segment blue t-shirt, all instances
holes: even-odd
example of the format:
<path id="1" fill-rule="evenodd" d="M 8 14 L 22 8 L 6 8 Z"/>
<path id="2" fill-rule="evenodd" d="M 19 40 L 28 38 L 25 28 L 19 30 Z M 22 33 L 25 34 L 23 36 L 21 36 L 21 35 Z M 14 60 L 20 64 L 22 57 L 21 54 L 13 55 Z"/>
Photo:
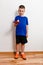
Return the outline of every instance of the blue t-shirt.
<path id="1" fill-rule="evenodd" d="M 19 23 L 16 27 L 16 35 L 25 36 L 26 36 L 26 25 L 28 25 L 28 18 L 24 16 L 19 16 L 19 15 L 15 17 L 15 21 L 19 20 Z"/>

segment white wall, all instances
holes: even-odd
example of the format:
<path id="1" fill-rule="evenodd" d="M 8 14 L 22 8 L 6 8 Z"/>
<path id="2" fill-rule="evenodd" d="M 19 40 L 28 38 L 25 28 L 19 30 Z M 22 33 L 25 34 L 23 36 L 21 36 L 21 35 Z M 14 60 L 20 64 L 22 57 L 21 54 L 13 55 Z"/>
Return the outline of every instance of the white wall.
<path id="1" fill-rule="evenodd" d="M 32 33 L 31 37 L 30 41 L 31 39 L 31 45 L 30 43 L 31 47 L 30 50 L 37 50 L 35 51 L 39 50 L 37 51 L 43 51 L 43 0 L 32 0 L 32 18 L 30 26 L 31 30 L 31 35 Z"/>
<path id="2" fill-rule="evenodd" d="M 29 19 L 29 35 L 28 42 L 25 47 L 25 51 L 43 51 L 43 6 L 42 8 L 43 4 L 43 0 L 22 0 L 24 1 L 20 0 L 0 0 L 0 52 L 5 51 L 14 51 L 14 46 L 15 48 L 14 44 L 15 46 L 15 40 L 12 39 L 14 39 L 13 36 L 13 30 L 15 32 L 14 27 L 12 27 L 12 23 L 14 18 L 16 14 L 16 11 L 19 5 L 21 4 L 25 5 L 26 9 L 26 13 L 25 14 Z M 16 33 L 14 33 L 14 34 L 15 34 Z"/>

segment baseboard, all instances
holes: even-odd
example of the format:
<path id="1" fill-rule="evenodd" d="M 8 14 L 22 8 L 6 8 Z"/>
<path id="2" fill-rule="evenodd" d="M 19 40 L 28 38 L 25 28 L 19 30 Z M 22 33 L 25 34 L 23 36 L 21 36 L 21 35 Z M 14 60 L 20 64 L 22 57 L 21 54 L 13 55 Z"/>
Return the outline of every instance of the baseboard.
<path id="1" fill-rule="evenodd" d="M 33 51 L 35 52 L 32 51 L 30 52 L 24 52 L 27 54 L 43 54 L 43 51 Z M 12 55 L 14 55 L 15 52 L 0 52 L 0 54 Z"/>

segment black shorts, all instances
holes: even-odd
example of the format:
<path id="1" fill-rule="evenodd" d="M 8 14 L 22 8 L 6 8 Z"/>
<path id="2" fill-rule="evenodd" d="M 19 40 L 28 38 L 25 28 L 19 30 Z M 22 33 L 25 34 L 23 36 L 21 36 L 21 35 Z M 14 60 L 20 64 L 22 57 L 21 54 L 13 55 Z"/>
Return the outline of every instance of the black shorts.
<path id="1" fill-rule="evenodd" d="M 19 43 L 23 44 L 27 43 L 27 39 L 26 36 L 16 36 L 16 43 L 19 44 Z"/>

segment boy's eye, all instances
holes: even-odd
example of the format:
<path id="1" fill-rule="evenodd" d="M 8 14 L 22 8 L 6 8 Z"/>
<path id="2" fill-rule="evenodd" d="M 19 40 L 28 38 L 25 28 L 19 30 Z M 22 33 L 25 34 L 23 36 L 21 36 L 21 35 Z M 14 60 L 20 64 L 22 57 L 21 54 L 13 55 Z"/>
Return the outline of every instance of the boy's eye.
<path id="1" fill-rule="evenodd" d="M 20 12 L 24 12 L 22 11 L 20 10 Z"/>
<path id="2" fill-rule="evenodd" d="M 20 10 L 19 10 L 20 12 L 22 11 Z"/>

